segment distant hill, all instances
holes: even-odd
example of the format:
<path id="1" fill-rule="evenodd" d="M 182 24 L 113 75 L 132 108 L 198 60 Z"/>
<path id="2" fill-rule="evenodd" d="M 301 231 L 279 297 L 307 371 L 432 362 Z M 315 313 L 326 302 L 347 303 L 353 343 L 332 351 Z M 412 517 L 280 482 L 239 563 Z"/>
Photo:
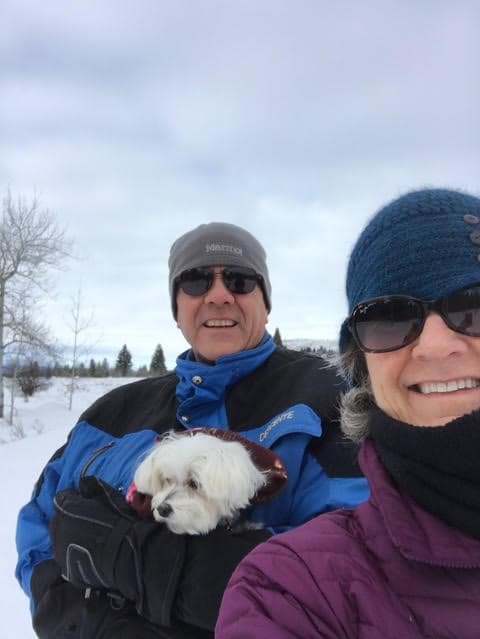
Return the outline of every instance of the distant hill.
<path id="1" fill-rule="evenodd" d="M 300 350 L 309 348 L 313 350 L 322 347 L 328 350 L 338 351 L 338 342 L 333 339 L 300 339 L 282 339 L 282 342 L 285 347 L 295 350 Z"/>

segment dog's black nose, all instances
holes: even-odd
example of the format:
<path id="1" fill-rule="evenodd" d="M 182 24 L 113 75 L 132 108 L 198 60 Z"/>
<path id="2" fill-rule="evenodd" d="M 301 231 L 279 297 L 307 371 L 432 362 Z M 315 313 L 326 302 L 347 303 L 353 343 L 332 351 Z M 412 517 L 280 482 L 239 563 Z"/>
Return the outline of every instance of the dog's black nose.
<path id="1" fill-rule="evenodd" d="M 159 515 L 166 518 L 170 516 L 173 511 L 171 505 L 167 503 L 162 503 L 164 504 L 159 505 L 156 509 Z"/>

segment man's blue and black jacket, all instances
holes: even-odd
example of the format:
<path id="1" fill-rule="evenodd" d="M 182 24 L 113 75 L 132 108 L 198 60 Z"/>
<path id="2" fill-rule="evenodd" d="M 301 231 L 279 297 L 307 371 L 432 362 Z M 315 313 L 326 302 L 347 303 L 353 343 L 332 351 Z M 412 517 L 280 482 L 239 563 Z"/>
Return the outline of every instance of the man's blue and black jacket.
<path id="1" fill-rule="evenodd" d="M 298 525 L 324 511 L 356 505 L 368 497 L 368 487 L 356 463 L 356 449 L 342 438 L 337 420 L 339 393 L 343 387 L 341 379 L 317 356 L 275 347 L 267 333 L 257 348 L 222 357 L 212 366 L 194 361 L 190 350 L 178 358 L 175 372 L 122 386 L 102 397 L 86 410 L 70 434 L 67 444 L 56 452 L 48 463 L 35 487 L 32 499 L 20 512 L 17 531 L 18 562 L 17 577 L 35 609 L 37 594 L 48 588 L 48 576 L 42 577 L 41 564 L 53 559 L 47 527 L 53 512 L 53 497 L 59 490 L 77 485 L 81 475 L 94 475 L 123 491 L 127 490 L 139 460 L 152 445 L 156 435 L 168 430 L 204 426 L 232 429 L 264 446 L 272 448 L 286 464 L 289 479 L 286 488 L 274 499 L 253 509 L 249 517 L 279 532 Z M 35 588 L 30 587 L 37 572 Z"/>

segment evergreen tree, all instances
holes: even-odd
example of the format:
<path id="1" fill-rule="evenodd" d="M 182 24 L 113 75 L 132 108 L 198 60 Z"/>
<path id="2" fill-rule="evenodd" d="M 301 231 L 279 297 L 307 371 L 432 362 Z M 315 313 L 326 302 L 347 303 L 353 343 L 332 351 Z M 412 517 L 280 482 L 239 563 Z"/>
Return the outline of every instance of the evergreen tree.
<path id="1" fill-rule="evenodd" d="M 283 345 L 282 339 L 278 327 L 275 330 L 275 332 L 273 338 L 274 343 L 278 346 L 282 347 Z"/>
<path id="2" fill-rule="evenodd" d="M 97 375 L 97 365 L 94 359 L 90 359 L 89 368 L 89 377 L 96 377 Z"/>
<path id="3" fill-rule="evenodd" d="M 115 368 L 116 371 L 123 377 L 127 376 L 131 370 L 132 366 L 132 357 L 130 352 L 125 344 L 124 344 L 117 357 Z"/>
<path id="4" fill-rule="evenodd" d="M 110 367 L 107 358 L 104 358 L 102 362 L 99 366 L 100 370 L 99 372 L 99 376 L 104 377 L 108 377 L 110 373 Z"/>
<path id="5" fill-rule="evenodd" d="M 165 363 L 165 358 L 162 346 L 158 344 L 152 358 L 150 366 L 150 374 L 154 376 L 159 376 L 165 374 L 167 371 Z"/>

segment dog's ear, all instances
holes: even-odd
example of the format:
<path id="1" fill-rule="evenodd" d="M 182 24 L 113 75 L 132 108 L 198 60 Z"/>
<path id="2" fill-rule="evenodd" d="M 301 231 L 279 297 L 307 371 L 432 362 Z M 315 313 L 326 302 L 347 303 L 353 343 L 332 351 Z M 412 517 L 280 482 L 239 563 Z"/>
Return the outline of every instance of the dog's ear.
<path id="1" fill-rule="evenodd" d="M 214 440 L 208 454 L 199 463 L 197 473 L 204 492 L 217 502 L 221 502 L 233 510 L 246 507 L 267 481 L 267 476 L 255 466 L 247 450 L 238 442 Z"/>
<path id="2" fill-rule="evenodd" d="M 270 449 L 263 446 L 244 437 L 235 431 L 219 429 L 211 427 L 204 427 L 200 428 L 194 428 L 187 432 L 192 435 L 196 433 L 204 433 L 218 438 L 224 441 L 237 442 L 243 445 L 249 453 L 253 463 L 259 471 L 266 475 L 266 480 L 262 488 L 261 486 L 252 502 L 254 504 L 260 504 L 268 501 L 282 491 L 288 481 L 288 477 L 285 465 L 278 455 Z"/>

